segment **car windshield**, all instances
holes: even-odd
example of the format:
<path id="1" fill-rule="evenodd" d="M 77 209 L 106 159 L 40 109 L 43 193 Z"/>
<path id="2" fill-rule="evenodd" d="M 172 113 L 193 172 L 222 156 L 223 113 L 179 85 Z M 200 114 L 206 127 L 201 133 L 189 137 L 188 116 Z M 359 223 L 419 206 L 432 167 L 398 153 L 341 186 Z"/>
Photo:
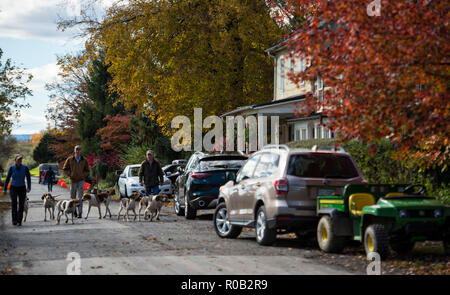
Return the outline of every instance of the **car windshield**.
<path id="1" fill-rule="evenodd" d="M 351 178 L 358 177 L 359 175 L 353 163 L 349 157 L 343 155 L 325 154 L 302 154 L 291 156 L 289 161 L 288 174 L 294 176 L 312 178 Z"/>
<path id="2" fill-rule="evenodd" d="M 138 177 L 139 169 L 141 167 L 130 167 L 129 170 L 129 175 L 127 176 L 132 177 Z"/>
<path id="3" fill-rule="evenodd" d="M 212 160 L 205 160 L 207 161 L 202 160 L 199 164 L 200 164 L 199 169 L 202 170 L 214 169 L 219 168 L 223 168 L 228 169 L 226 168 L 238 169 L 242 167 L 246 160 L 214 160 L 210 159 Z"/>

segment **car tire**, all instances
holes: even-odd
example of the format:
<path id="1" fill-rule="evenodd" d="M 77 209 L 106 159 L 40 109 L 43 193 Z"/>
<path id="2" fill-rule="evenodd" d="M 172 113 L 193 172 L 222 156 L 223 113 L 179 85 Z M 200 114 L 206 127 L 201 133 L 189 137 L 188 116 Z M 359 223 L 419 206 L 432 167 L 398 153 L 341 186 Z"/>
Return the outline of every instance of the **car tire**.
<path id="1" fill-rule="evenodd" d="M 189 193 L 185 192 L 185 209 L 184 207 L 185 214 L 185 218 L 189 220 L 191 220 L 195 219 L 197 215 L 197 211 L 193 206 L 189 204 L 188 199 L 188 194 Z"/>
<path id="2" fill-rule="evenodd" d="M 179 198 L 177 194 L 175 194 L 174 197 L 174 210 L 176 215 L 179 216 L 184 216 L 185 212 L 184 213 L 184 208 L 181 208 L 181 206 L 179 202 Z"/>
<path id="3" fill-rule="evenodd" d="M 224 238 L 233 239 L 238 237 L 242 231 L 242 227 L 230 224 L 226 204 L 221 202 L 216 208 L 214 214 L 213 221 L 214 219 L 214 227 L 216 232 L 219 237 Z"/>
<path id="4" fill-rule="evenodd" d="M 336 224 L 330 216 L 326 215 L 321 217 L 317 227 L 317 241 L 319 246 L 321 250 L 327 253 L 341 253 L 345 246 L 345 238 L 340 236 L 335 236 L 335 230 Z"/>
<path id="5" fill-rule="evenodd" d="M 269 246 L 273 244 L 276 240 L 276 237 L 277 233 L 275 228 L 272 229 L 268 227 L 267 222 L 267 217 L 264 206 L 260 206 L 257 212 L 255 228 L 256 234 L 256 240 L 258 244 L 265 246 Z"/>
<path id="6" fill-rule="evenodd" d="M 384 225 L 380 224 L 372 224 L 367 227 L 364 234 L 364 247 L 367 255 L 371 252 L 375 252 L 379 254 L 381 258 L 386 258 L 389 253 L 389 236 L 387 231 Z"/>
<path id="7" fill-rule="evenodd" d="M 398 254 L 405 254 L 409 252 L 414 248 L 415 242 L 411 242 L 407 241 L 408 242 L 403 242 L 393 243 L 391 244 L 391 248 Z"/>

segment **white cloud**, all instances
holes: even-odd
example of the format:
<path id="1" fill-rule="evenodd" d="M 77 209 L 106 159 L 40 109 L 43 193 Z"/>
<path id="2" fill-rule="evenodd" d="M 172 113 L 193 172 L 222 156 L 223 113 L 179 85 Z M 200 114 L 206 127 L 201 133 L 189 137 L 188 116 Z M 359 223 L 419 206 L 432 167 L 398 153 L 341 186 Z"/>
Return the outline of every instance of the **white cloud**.
<path id="1" fill-rule="evenodd" d="M 57 75 L 59 71 L 59 66 L 55 63 L 51 63 L 40 67 L 34 68 L 27 70 L 27 73 L 33 74 L 33 78 L 27 86 L 34 92 L 45 92 L 45 84 L 50 83 L 58 79 Z"/>
<path id="2" fill-rule="evenodd" d="M 46 129 L 47 125 L 47 122 L 44 116 L 40 116 L 34 115 L 22 110 L 21 115 L 19 119 L 19 122 L 16 126 L 15 124 L 12 134 L 31 134 L 38 133 L 42 130 Z"/>
<path id="3" fill-rule="evenodd" d="M 33 38 L 38 39 L 58 41 L 65 41 L 73 35 L 73 32 L 62 32 L 57 29 L 57 25 L 58 15 L 64 18 L 78 15 L 86 0 L 1 0 L 0 5 L 0 37 L 5 37 L 23 39 Z M 116 0 L 103 0 L 96 2 L 97 8 L 103 10 L 111 5 Z"/>

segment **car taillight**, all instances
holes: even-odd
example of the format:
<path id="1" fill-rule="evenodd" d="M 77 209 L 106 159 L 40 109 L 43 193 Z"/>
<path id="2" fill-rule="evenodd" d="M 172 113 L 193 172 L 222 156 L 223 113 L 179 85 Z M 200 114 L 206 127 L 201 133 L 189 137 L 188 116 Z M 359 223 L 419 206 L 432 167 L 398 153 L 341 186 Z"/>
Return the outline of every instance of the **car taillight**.
<path id="1" fill-rule="evenodd" d="M 289 189 L 288 188 L 288 180 L 284 178 L 280 179 L 275 180 L 274 185 L 277 197 L 278 196 L 283 196 L 287 195 Z"/>
<path id="2" fill-rule="evenodd" d="M 190 177 L 196 179 L 200 180 L 205 179 L 211 176 L 212 176 L 212 174 L 204 173 L 194 173 L 190 175 Z"/>

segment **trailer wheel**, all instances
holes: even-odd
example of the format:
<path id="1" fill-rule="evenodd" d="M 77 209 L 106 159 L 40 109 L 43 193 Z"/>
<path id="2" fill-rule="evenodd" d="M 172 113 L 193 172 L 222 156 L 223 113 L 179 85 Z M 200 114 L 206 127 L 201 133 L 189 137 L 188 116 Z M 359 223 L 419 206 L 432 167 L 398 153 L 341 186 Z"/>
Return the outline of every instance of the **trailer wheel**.
<path id="1" fill-rule="evenodd" d="M 403 242 L 393 243 L 392 242 L 391 247 L 396 253 L 400 254 L 404 254 L 409 252 L 414 248 L 415 242 L 411 242 L 407 241 L 408 242 Z"/>
<path id="2" fill-rule="evenodd" d="M 379 254 L 383 258 L 387 256 L 389 252 L 389 236 L 387 231 L 384 225 L 380 224 L 372 224 L 367 227 L 365 231 L 364 238 L 364 247 L 367 255 L 371 252 L 375 252 Z"/>
<path id="3" fill-rule="evenodd" d="M 342 252 L 345 246 L 345 237 L 337 236 L 333 233 L 335 232 L 336 223 L 330 216 L 324 215 L 320 220 L 317 229 L 317 239 L 319 246 L 324 252 L 331 253 L 337 253 Z"/>

